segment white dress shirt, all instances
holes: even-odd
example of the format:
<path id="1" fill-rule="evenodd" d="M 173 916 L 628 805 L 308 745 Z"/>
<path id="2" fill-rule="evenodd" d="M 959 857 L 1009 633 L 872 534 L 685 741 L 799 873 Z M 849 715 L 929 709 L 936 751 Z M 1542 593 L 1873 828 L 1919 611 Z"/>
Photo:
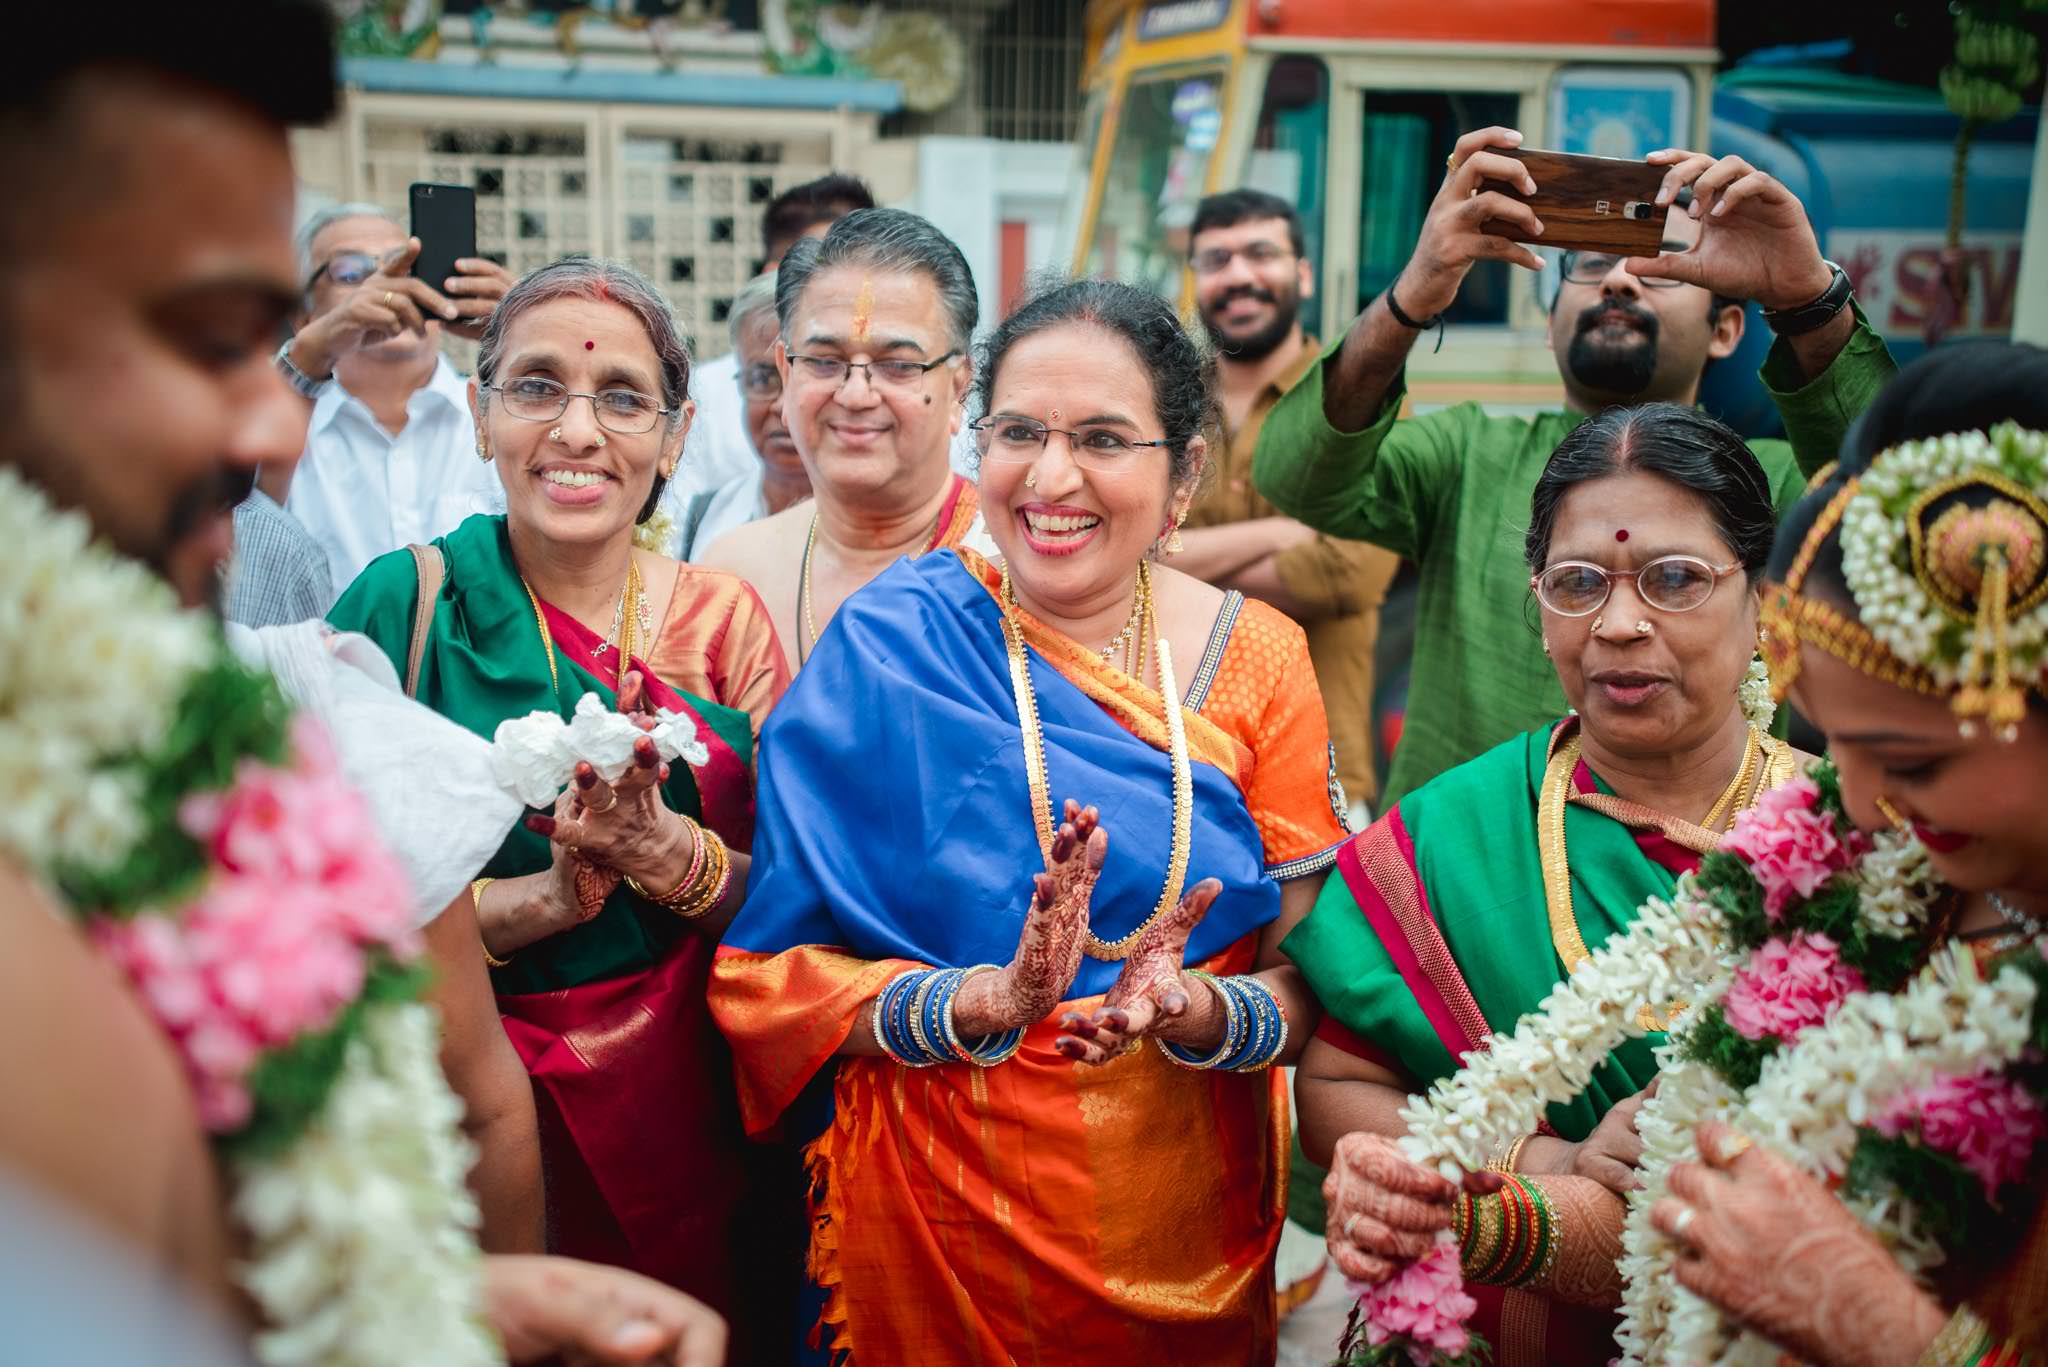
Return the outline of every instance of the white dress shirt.
<path id="1" fill-rule="evenodd" d="M 737 479 L 760 471 L 746 426 L 745 399 L 738 382 L 739 354 L 736 349 L 692 368 L 689 389 L 697 408 L 692 426 L 685 440 L 682 466 L 665 499 L 677 510 L 693 494 L 722 488 Z"/>
<path id="2" fill-rule="evenodd" d="M 442 356 L 429 382 L 408 399 L 406 424 L 396 437 L 383 429 L 367 406 L 349 394 L 338 379 L 328 382 L 315 402 L 305 453 L 294 476 L 286 506 L 306 527 L 328 556 L 335 592 L 343 592 L 371 560 L 387 552 L 447 534 L 473 513 L 504 511 L 504 493 L 494 466 L 477 458 L 475 427 L 467 404 L 467 383 Z"/>

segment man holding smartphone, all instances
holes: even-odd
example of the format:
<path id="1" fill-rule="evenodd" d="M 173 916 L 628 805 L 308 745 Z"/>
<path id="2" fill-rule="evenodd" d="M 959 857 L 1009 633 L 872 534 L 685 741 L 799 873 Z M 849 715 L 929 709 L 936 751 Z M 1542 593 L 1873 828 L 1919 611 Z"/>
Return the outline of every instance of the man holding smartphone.
<path id="1" fill-rule="evenodd" d="M 1803 207 L 1785 186 L 1743 161 L 1670 148 L 1646 159 L 1666 170 L 1655 204 L 1660 213 L 1690 188 L 1691 202 L 1669 213 L 1660 256 L 1634 258 L 1573 251 L 1550 311 L 1550 339 L 1566 394 L 1566 408 L 1528 418 L 1491 417 L 1476 402 L 1404 419 L 1406 357 L 1416 341 L 1451 304 L 1474 262 L 1488 258 L 1540 270 L 1541 261 L 1528 247 L 1483 228 L 1490 221 L 1513 225 L 1532 241 L 1543 242 L 1543 226 L 1531 204 L 1483 185 L 1497 180 L 1533 196 L 1538 188 L 1523 163 L 1492 149 L 1519 147 L 1519 132 L 1491 126 L 1460 138 L 1408 264 L 1273 410 L 1261 433 L 1254 461 L 1255 485 L 1280 510 L 1325 533 L 1376 543 L 1418 563 L 1420 595 L 1407 717 L 1392 763 L 1383 809 L 1432 777 L 1566 711 L 1561 686 L 1521 613 L 1528 592 L 1519 543 L 1536 481 L 1560 439 L 1586 417 L 1611 405 L 1656 401 L 1694 404 L 1707 362 L 1732 353 L 1743 335 L 1745 300 L 1757 300 L 1778 337 L 1761 370 L 1791 440 L 1749 443 L 1771 479 L 1781 511 L 1798 497 L 1807 475 L 1833 458 L 1843 434 L 1896 368 L 1881 340 L 1852 305 L 1846 274 L 1822 257 Z"/>
<path id="2" fill-rule="evenodd" d="M 478 461 L 465 381 L 441 352 L 443 330 L 475 339 L 513 280 L 504 268 L 481 258 L 458 259 L 454 275 L 430 284 L 411 275 L 422 244 L 374 204 L 346 204 L 318 213 L 301 227 L 296 244 L 306 293 L 293 337 L 278 354 L 279 370 L 313 405 L 307 446 L 284 502 L 324 550 L 337 593 L 375 556 L 449 531 L 471 513 L 497 510 L 503 494 L 491 465 Z"/>

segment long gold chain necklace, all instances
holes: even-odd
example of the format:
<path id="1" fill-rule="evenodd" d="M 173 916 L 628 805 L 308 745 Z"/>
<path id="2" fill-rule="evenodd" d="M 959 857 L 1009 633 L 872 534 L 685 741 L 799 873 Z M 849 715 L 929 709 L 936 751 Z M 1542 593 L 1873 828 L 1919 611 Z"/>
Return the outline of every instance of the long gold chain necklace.
<path id="1" fill-rule="evenodd" d="M 1150 915 L 1129 933 L 1113 941 L 1104 941 L 1089 930 L 1083 952 L 1099 960 L 1118 961 L 1125 959 L 1146 931 L 1180 901 L 1191 851 L 1192 809 L 1192 778 L 1184 723 L 1168 642 L 1153 631 L 1172 771 L 1174 805 L 1170 862 L 1160 897 Z M 1012 583 L 1006 566 L 1001 585 L 1002 625 L 1021 730 L 1034 823 L 1043 858 L 1050 869 L 1054 831 L 1043 735 Z M 1150 621 L 1151 580 L 1149 563 L 1140 563 L 1138 592 L 1146 608 L 1143 619 Z"/>
<path id="2" fill-rule="evenodd" d="M 1746 738 L 1743 758 L 1733 779 L 1699 824 L 1704 830 L 1715 831 L 1724 811 L 1743 789 L 1750 776 L 1761 749 L 1758 729 L 1751 724 Z"/>

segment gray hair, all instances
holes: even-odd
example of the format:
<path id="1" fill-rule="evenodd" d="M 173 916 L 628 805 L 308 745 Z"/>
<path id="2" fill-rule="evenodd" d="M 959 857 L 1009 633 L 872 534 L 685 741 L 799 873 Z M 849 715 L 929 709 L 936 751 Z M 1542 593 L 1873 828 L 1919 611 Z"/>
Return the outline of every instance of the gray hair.
<path id="1" fill-rule="evenodd" d="M 293 240 L 302 284 L 309 280 L 320 264 L 314 257 L 313 250 L 316 238 L 329 227 L 341 221 L 359 218 L 375 218 L 400 226 L 397 219 L 381 206 L 367 202 L 352 202 L 336 205 L 313 213 L 300 226 Z"/>
<path id="2" fill-rule="evenodd" d="M 742 331 L 758 316 L 765 312 L 773 312 L 776 307 L 777 272 L 772 269 L 752 278 L 732 299 L 728 315 L 730 337 L 735 350 L 739 348 Z"/>
<path id="3" fill-rule="evenodd" d="M 481 340 L 474 371 L 480 407 L 488 408 L 508 330 L 526 311 L 567 298 L 616 304 L 634 315 L 645 331 L 658 360 L 662 405 L 669 410 L 668 426 L 671 431 L 681 420 L 681 406 L 688 394 L 691 359 L 666 297 L 644 276 L 626 264 L 599 259 L 576 257 L 556 261 L 525 276 L 508 291 L 492 314 Z M 636 521 L 645 522 L 657 506 L 666 482 L 658 472 L 647 501 Z"/>
<path id="4" fill-rule="evenodd" d="M 776 286 L 777 313 L 786 338 L 804 289 L 815 274 L 844 265 L 858 265 L 879 271 L 912 272 L 924 275 L 933 282 L 950 325 L 952 348 L 965 353 L 970 346 L 978 318 L 978 297 L 969 264 L 956 244 L 928 220 L 900 209 L 875 208 L 858 210 L 838 220 L 822 239 L 802 239 L 792 246 L 780 265 Z"/>

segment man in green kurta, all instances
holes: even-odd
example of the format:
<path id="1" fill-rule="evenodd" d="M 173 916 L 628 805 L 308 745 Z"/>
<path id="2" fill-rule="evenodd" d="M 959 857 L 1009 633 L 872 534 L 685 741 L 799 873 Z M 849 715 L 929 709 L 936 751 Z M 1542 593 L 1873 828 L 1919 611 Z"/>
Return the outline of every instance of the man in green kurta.
<path id="1" fill-rule="evenodd" d="M 1558 442 L 1585 417 L 1610 405 L 1658 400 L 1693 404 L 1706 363 L 1733 352 L 1742 337 L 1744 298 L 1759 301 L 1777 336 L 1760 374 L 1783 417 L 1790 440 L 1751 442 L 1783 511 L 1796 499 L 1806 476 L 1832 459 L 1847 428 L 1896 369 L 1882 341 L 1849 303 L 1846 277 L 1822 257 L 1802 205 L 1783 185 L 1737 159 L 1670 150 L 1649 158 L 1669 168 L 1659 201 L 1673 204 L 1660 257 L 1635 259 L 1569 252 L 1549 331 L 1566 394 L 1566 409 L 1529 418 L 1489 417 L 1476 402 L 1403 419 L 1405 359 L 1421 330 L 1450 304 L 1473 262 L 1486 258 L 1539 268 L 1528 248 L 1479 230 L 1487 219 L 1516 222 L 1541 241 L 1536 215 L 1520 199 L 1479 188 L 1487 178 L 1536 189 L 1521 163 L 1486 148 L 1517 146 L 1520 133 L 1491 127 L 1462 137 L 1407 266 L 1270 414 L 1258 442 L 1253 473 L 1259 491 L 1284 513 L 1329 534 L 1373 542 L 1416 561 L 1421 575 L 1408 711 L 1384 798 L 1387 806 L 1436 775 L 1564 712 L 1567 705 L 1532 623 L 1521 543 L 1535 483 Z M 1690 187 L 1690 206 L 1674 203 Z"/>

